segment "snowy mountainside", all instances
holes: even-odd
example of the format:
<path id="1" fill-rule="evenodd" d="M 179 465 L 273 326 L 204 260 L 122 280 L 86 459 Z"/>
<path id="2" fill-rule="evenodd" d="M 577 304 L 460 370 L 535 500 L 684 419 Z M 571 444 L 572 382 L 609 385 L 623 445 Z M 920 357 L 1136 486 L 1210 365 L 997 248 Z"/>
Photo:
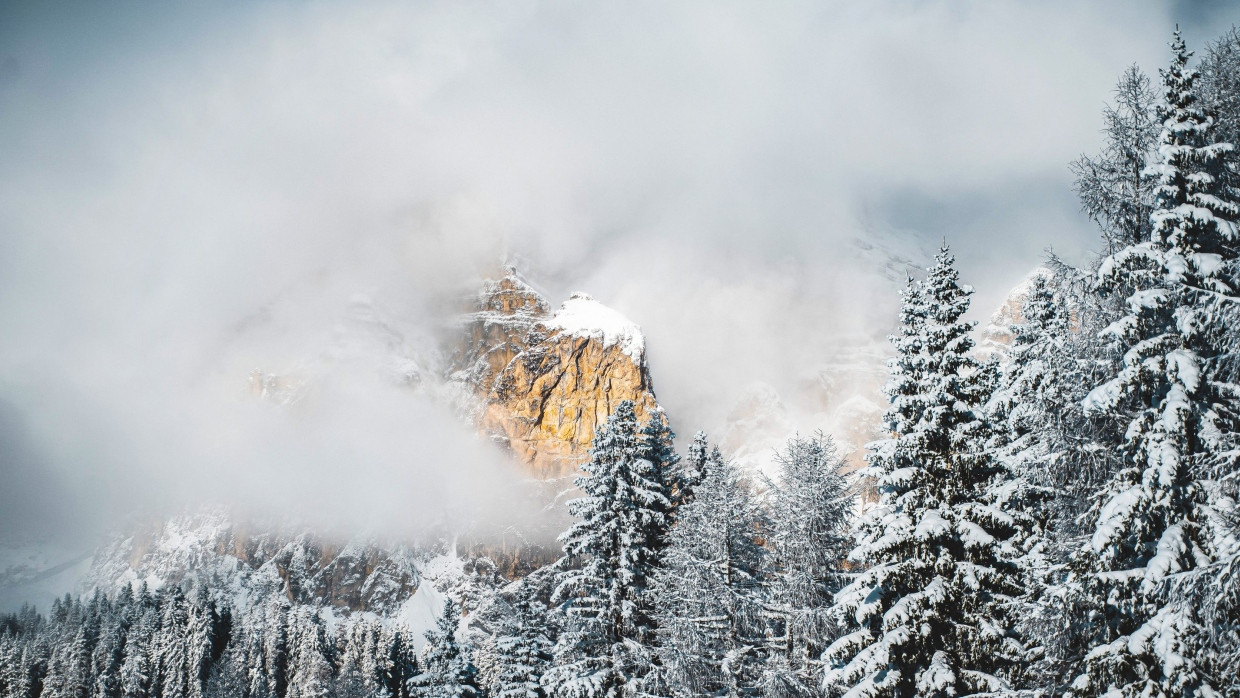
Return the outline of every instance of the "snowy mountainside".
<path id="1" fill-rule="evenodd" d="M 175 516 L 118 536 L 95 552 L 80 589 L 86 594 L 96 589 L 112 594 L 125 585 L 135 589 L 144 584 L 154 591 L 169 583 L 189 587 L 201 582 L 223 593 L 232 607 L 244 613 L 277 598 L 322 610 L 329 619 L 359 615 L 408 626 L 419 640 L 441 611 L 446 589 L 462 586 L 466 562 L 441 545 L 414 545 L 361 536 L 341 542 L 290 524 L 243 523 L 223 510 Z"/>

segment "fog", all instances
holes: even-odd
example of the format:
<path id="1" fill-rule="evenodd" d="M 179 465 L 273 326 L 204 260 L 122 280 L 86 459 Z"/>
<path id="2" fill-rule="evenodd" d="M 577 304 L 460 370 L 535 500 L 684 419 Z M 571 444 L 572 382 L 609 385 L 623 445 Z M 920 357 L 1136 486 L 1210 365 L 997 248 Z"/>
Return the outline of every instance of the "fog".
<path id="1" fill-rule="evenodd" d="M 965 280 L 977 288 L 974 316 L 983 321 L 1051 247 L 1070 259 L 1084 260 L 1096 242 L 1073 197 L 1067 163 L 1099 145 L 1100 112 L 1119 73 L 1134 61 L 1152 73 L 1163 64 L 1175 21 L 1195 48 L 1240 18 L 1226 3 L 785 2 L 577 3 L 527 0 L 507 3 L 4 3 L 0 16 L 0 531 L 91 536 L 138 512 L 215 501 L 337 526 L 410 532 L 441 521 L 503 524 L 516 514 L 507 495 L 519 473 L 432 396 L 384 381 L 362 354 L 340 357 L 340 333 L 361 294 L 429 357 L 452 304 L 501 261 L 512 261 L 556 303 L 581 288 L 643 325 L 655 387 L 678 432 L 722 429 L 732 408 L 761 385 L 787 397 L 840 364 L 880 371 L 882 339 L 894 323 L 898 285 L 945 240 L 956 250 Z M 287 409 L 253 398 L 247 381 L 254 368 L 293 374 L 314 392 Z M 792 404 L 797 428 L 820 426 L 822 412 Z"/>

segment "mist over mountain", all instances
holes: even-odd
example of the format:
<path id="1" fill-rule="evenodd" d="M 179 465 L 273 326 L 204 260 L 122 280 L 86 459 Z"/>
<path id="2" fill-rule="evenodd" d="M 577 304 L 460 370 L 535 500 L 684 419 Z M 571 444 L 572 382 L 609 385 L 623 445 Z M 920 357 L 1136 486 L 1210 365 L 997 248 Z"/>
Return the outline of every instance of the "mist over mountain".
<path id="1" fill-rule="evenodd" d="M 0 696 L 409 696 L 526 690 L 520 695 L 833 695 L 863 689 L 892 695 L 1054 690 L 1101 696 L 1117 666 L 1171 696 L 1221 691 L 1236 630 L 1175 610 L 1226 618 L 1235 573 L 1232 313 L 1237 125 L 1238 9 L 1227 3 L 600 2 L 239 3 L 162 5 L 128 0 L 106 4 L 5 2 L 0 11 Z M 1105 590 L 1133 604 L 1106 627 L 1133 652 L 1105 665 L 1101 635 L 1078 623 Z M 901 644 L 897 627 L 920 612 L 937 628 L 995 627 L 993 635 Z M 862 645 L 913 659 L 888 677 Z M 1170 631 L 1198 627 L 1216 646 Z M 1213 584 L 1224 590 L 1207 603 L 1192 595 Z M 1030 639 L 1062 625 L 1055 644 Z"/>

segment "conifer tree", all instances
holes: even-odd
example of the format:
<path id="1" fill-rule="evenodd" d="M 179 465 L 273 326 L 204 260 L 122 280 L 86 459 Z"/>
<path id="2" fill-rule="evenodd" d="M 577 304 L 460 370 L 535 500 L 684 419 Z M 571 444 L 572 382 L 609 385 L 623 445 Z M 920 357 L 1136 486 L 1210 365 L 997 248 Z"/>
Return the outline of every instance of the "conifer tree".
<path id="1" fill-rule="evenodd" d="M 766 621 L 762 583 L 764 552 L 756 540 L 761 514 L 749 488 L 731 463 L 724 460 L 716 449 L 708 456 L 693 501 L 681 506 L 653 591 L 658 609 L 660 674 L 657 679 L 677 695 L 736 695 L 755 691 L 766 659 Z"/>
<path id="2" fill-rule="evenodd" d="M 1121 695 L 1165 696 L 1208 695 L 1213 691 L 1196 661 L 1190 639 L 1201 625 L 1192 607 L 1168 602 L 1167 578 L 1209 563 L 1215 553 L 1207 528 L 1205 480 L 1213 469 L 1231 469 L 1237 386 L 1217 380 L 1215 359 L 1221 354 L 1223 304 L 1233 300 L 1237 207 L 1223 183 L 1224 157 L 1232 147 L 1214 139 L 1212 118 L 1199 106 L 1194 84 L 1198 74 L 1188 67 L 1189 54 L 1177 30 L 1172 45 L 1175 56 L 1169 69 L 1162 72 L 1165 103 L 1158 109 L 1162 125 L 1158 163 L 1149 170 L 1158 178 L 1150 238 L 1120 249 L 1105 260 L 1099 271 L 1100 287 L 1129 289 L 1128 312 L 1106 330 L 1126 349 L 1119 373 L 1089 393 L 1086 409 L 1131 415 L 1121 453 L 1125 464 L 1101 493 L 1094 534 L 1078 560 L 1082 591 L 1097 601 L 1096 640 L 1070 690 L 1076 696 Z"/>
<path id="3" fill-rule="evenodd" d="M 980 411 L 991 391 L 970 352 L 972 324 L 962 320 L 972 290 L 959 284 L 951 253 L 944 246 L 923 283 L 910 282 L 904 294 L 899 335 L 893 338 L 897 353 L 887 390 L 893 404 L 884 417 L 892 437 L 870 446 L 868 474 L 878 482 L 880 502 L 864 516 L 850 560 L 867 568 L 837 595 L 838 609 L 848 631 L 824 652 L 826 688 L 853 696 L 949 696 L 1003 690 L 1016 666 L 1021 649 L 1006 608 L 1020 589 L 1014 585 L 1014 565 L 1003 557 L 1001 542 L 1013 534 L 1011 517 L 983 502 L 997 471 L 983 451 L 986 428 Z"/>
<path id="4" fill-rule="evenodd" d="M 1102 151 L 1094 157 L 1084 156 L 1071 165 L 1076 177 L 1076 189 L 1085 211 L 1101 228 L 1109 253 L 1146 239 L 1149 231 L 1149 216 L 1153 208 L 1155 177 L 1147 171 L 1148 159 L 1154 151 L 1159 133 L 1155 110 L 1157 96 L 1146 75 L 1134 64 L 1122 74 L 1116 86 L 1114 104 L 1104 110 L 1106 142 Z"/>
<path id="5" fill-rule="evenodd" d="M 102 631 L 92 657 L 94 681 L 91 693 L 92 698 L 121 698 L 121 667 L 123 660 L 122 632 L 119 623 L 113 620 Z"/>
<path id="6" fill-rule="evenodd" d="M 553 664 L 542 680 L 550 695 L 574 698 L 618 695 L 625 684 L 635 681 L 648 667 L 647 644 L 652 624 L 646 590 L 658 561 L 659 533 L 666 528 L 669 503 L 664 485 L 651 462 L 645 456 L 632 401 L 622 401 L 604 425 L 597 429 L 589 463 L 582 466 L 585 474 L 574 481 L 585 496 L 568 502 L 569 511 L 577 520 L 560 538 L 565 554 L 553 601 L 564 606 L 566 628 L 555 645 Z"/>
<path id="7" fill-rule="evenodd" d="M 704 476 L 704 472 L 708 456 L 709 446 L 705 432 L 698 431 L 691 442 L 676 481 L 676 504 L 683 504 L 692 500 L 694 489 Z"/>
<path id="8" fill-rule="evenodd" d="M 821 666 L 816 662 L 835 632 L 831 614 L 834 594 L 842 587 L 841 565 L 850 548 L 849 527 L 853 498 L 842 474 L 844 464 L 832 439 L 819 432 L 810 437 L 793 437 L 777 456 L 779 467 L 776 482 L 767 481 L 770 497 L 766 538 L 775 571 L 771 583 L 771 603 L 783 619 L 783 645 L 780 649 L 791 670 L 806 687 L 816 686 L 821 680 Z"/>
<path id="9" fill-rule="evenodd" d="M 543 628 L 546 609 L 533 596 L 532 589 L 522 584 L 518 589 L 513 605 L 513 615 L 495 641 L 497 673 L 491 694 L 499 698 L 539 698 L 544 695 L 541 685 L 541 679 L 550 663 L 552 644 Z"/>
<path id="10" fill-rule="evenodd" d="M 151 645 L 158 627 L 158 621 L 155 609 L 144 605 L 140 600 L 134 609 L 138 614 L 136 621 L 127 634 L 124 659 L 121 670 L 121 688 L 123 698 L 149 698 L 154 688 L 155 672 L 151 654 Z"/>
<path id="11" fill-rule="evenodd" d="M 657 409 L 651 413 L 640 431 L 638 459 L 650 462 L 649 479 L 658 498 L 650 507 L 658 515 L 648 517 L 648 529 L 642 535 L 650 548 L 650 553 L 645 566 L 649 569 L 656 567 L 667 540 L 668 531 L 675 519 L 680 475 L 680 456 L 676 452 L 674 442 L 675 436 L 662 409 Z M 654 645 L 654 627 L 648 621 L 639 626 L 638 641 L 645 645 Z"/>
<path id="12" fill-rule="evenodd" d="M 992 429 L 987 449 L 1005 472 L 994 482 L 985 499 L 989 504 L 1012 515 L 1017 534 L 1005 541 L 1018 565 L 1019 584 L 1026 590 L 1020 602 L 1020 633 L 1031 640 L 1030 655 L 1037 657 L 1037 671 L 1027 672 L 1038 683 L 1052 684 L 1075 638 L 1058 593 L 1046 595 L 1045 589 L 1056 586 L 1061 578 L 1060 564 L 1073 545 L 1080 508 L 1081 471 L 1062 467 L 1072 448 L 1064 443 L 1072 437 L 1080 438 L 1079 423 L 1072 408 L 1080 387 L 1066 383 L 1077 379 L 1072 356 L 1070 318 L 1065 299 L 1057 293 L 1050 273 L 1036 273 L 1029 281 L 1020 308 L 1020 320 L 1011 327 L 1012 339 L 998 385 L 986 408 Z"/>
<path id="13" fill-rule="evenodd" d="M 427 645 L 420 663 L 422 672 L 411 680 L 411 695 L 421 698 L 466 698 L 480 694 L 476 679 L 477 670 L 469 659 L 468 648 L 462 647 L 455 637 L 461 617 L 460 607 L 454 600 L 448 599 L 438 619 L 435 628 L 426 632 Z"/>
<path id="14" fill-rule="evenodd" d="M 330 693 L 332 669 L 328 660 L 324 628 L 316 609 L 301 607 L 289 615 L 288 645 L 289 645 L 287 698 L 325 698 Z"/>

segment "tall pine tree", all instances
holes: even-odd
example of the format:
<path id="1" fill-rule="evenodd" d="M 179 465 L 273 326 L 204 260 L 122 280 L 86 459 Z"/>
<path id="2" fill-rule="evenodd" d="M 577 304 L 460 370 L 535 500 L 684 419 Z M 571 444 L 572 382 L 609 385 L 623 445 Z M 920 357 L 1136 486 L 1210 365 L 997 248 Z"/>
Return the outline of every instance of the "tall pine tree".
<path id="1" fill-rule="evenodd" d="M 821 666 L 817 660 L 833 636 L 836 628 L 831 616 L 834 595 L 842 585 L 841 565 L 851 546 L 849 532 L 854 499 L 842 474 L 844 463 L 832 439 L 819 432 L 809 437 L 793 437 L 777 455 L 779 467 L 777 481 L 768 481 L 769 499 L 767 542 L 775 568 L 771 584 L 771 603 L 783 620 L 783 645 L 780 649 L 799 681 L 809 688 L 821 683 Z"/>
<path id="2" fill-rule="evenodd" d="M 553 601 L 563 605 L 567 626 L 555 645 L 553 665 L 543 677 L 543 685 L 551 695 L 571 698 L 618 696 L 625 685 L 638 679 L 648 669 L 650 657 L 644 648 L 652 627 L 646 590 L 658 561 L 658 553 L 670 506 L 665 483 L 647 456 L 650 449 L 641 437 L 632 401 L 622 401 L 596 433 L 589 463 L 582 466 L 585 474 L 574 481 L 585 496 L 570 501 L 567 508 L 578 519 L 560 538 L 565 554 Z"/>
<path id="3" fill-rule="evenodd" d="M 1122 452 L 1124 465 L 1101 494 L 1094 534 L 1080 557 L 1081 585 L 1100 609 L 1094 648 L 1087 655 L 1070 691 L 1077 696 L 1120 695 L 1163 696 L 1208 695 L 1213 691 L 1195 659 L 1191 641 L 1201 623 L 1192 607 L 1168 602 L 1168 577 L 1208 564 L 1214 555 L 1208 533 L 1204 481 L 1231 449 L 1237 386 L 1215 379 L 1216 360 L 1221 352 L 1223 305 L 1233 301 L 1237 207 L 1223 183 L 1224 157 L 1232 147 L 1214 139 L 1212 118 L 1199 106 L 1195 88 L 1196 72 L 1188 67 L 1189 54 L 1177 30 L 1172 45 L 1175 56 L 1169 69 L 1162 72 L 1165 102 L 1158 111 L 1162 124 L 1158 163 L 1149 170 L 1158 178 L 1150 238 L 1124 247 L 1106 259 L 1099 270 L 1100 287 L 1129 289 L 1128 312 L 1106 330 L 1126 349 L 1119 373 L 1090 393 L 1085 406 L 1094 411 L 1122 412 L 1130 417 Z"/>
<path id="4" fill-rule="evenodd" d="M 870 446 L 868 474 L 877 480 L 881 500 L 864 516 L 850 560 L 867 568 L 837 595 L 838 608 L 849 631 L 826 650 L 825 686 L 852 696 L 956 696 L 1004 689 L 1023 649 L 1013 632 L 1008 603 L 1018 594 L 1013 564 L 1002 556 L 1001 541 L 1013 534 L 1012 518 L 983 501 L 996 472 L 982 448 L 987 431 L 980 409 L 990 395 L 984 372 L 970 354 L 973 324 L 963 320 L 972 290 L 959 284 L 953 256 L 943 247 L 923 284 L 910 281 L 904 295 L 899 336 L 893 338 L 897 352 L 887 390 L 893 404 L 884 417 L 892 437 Z"/>

